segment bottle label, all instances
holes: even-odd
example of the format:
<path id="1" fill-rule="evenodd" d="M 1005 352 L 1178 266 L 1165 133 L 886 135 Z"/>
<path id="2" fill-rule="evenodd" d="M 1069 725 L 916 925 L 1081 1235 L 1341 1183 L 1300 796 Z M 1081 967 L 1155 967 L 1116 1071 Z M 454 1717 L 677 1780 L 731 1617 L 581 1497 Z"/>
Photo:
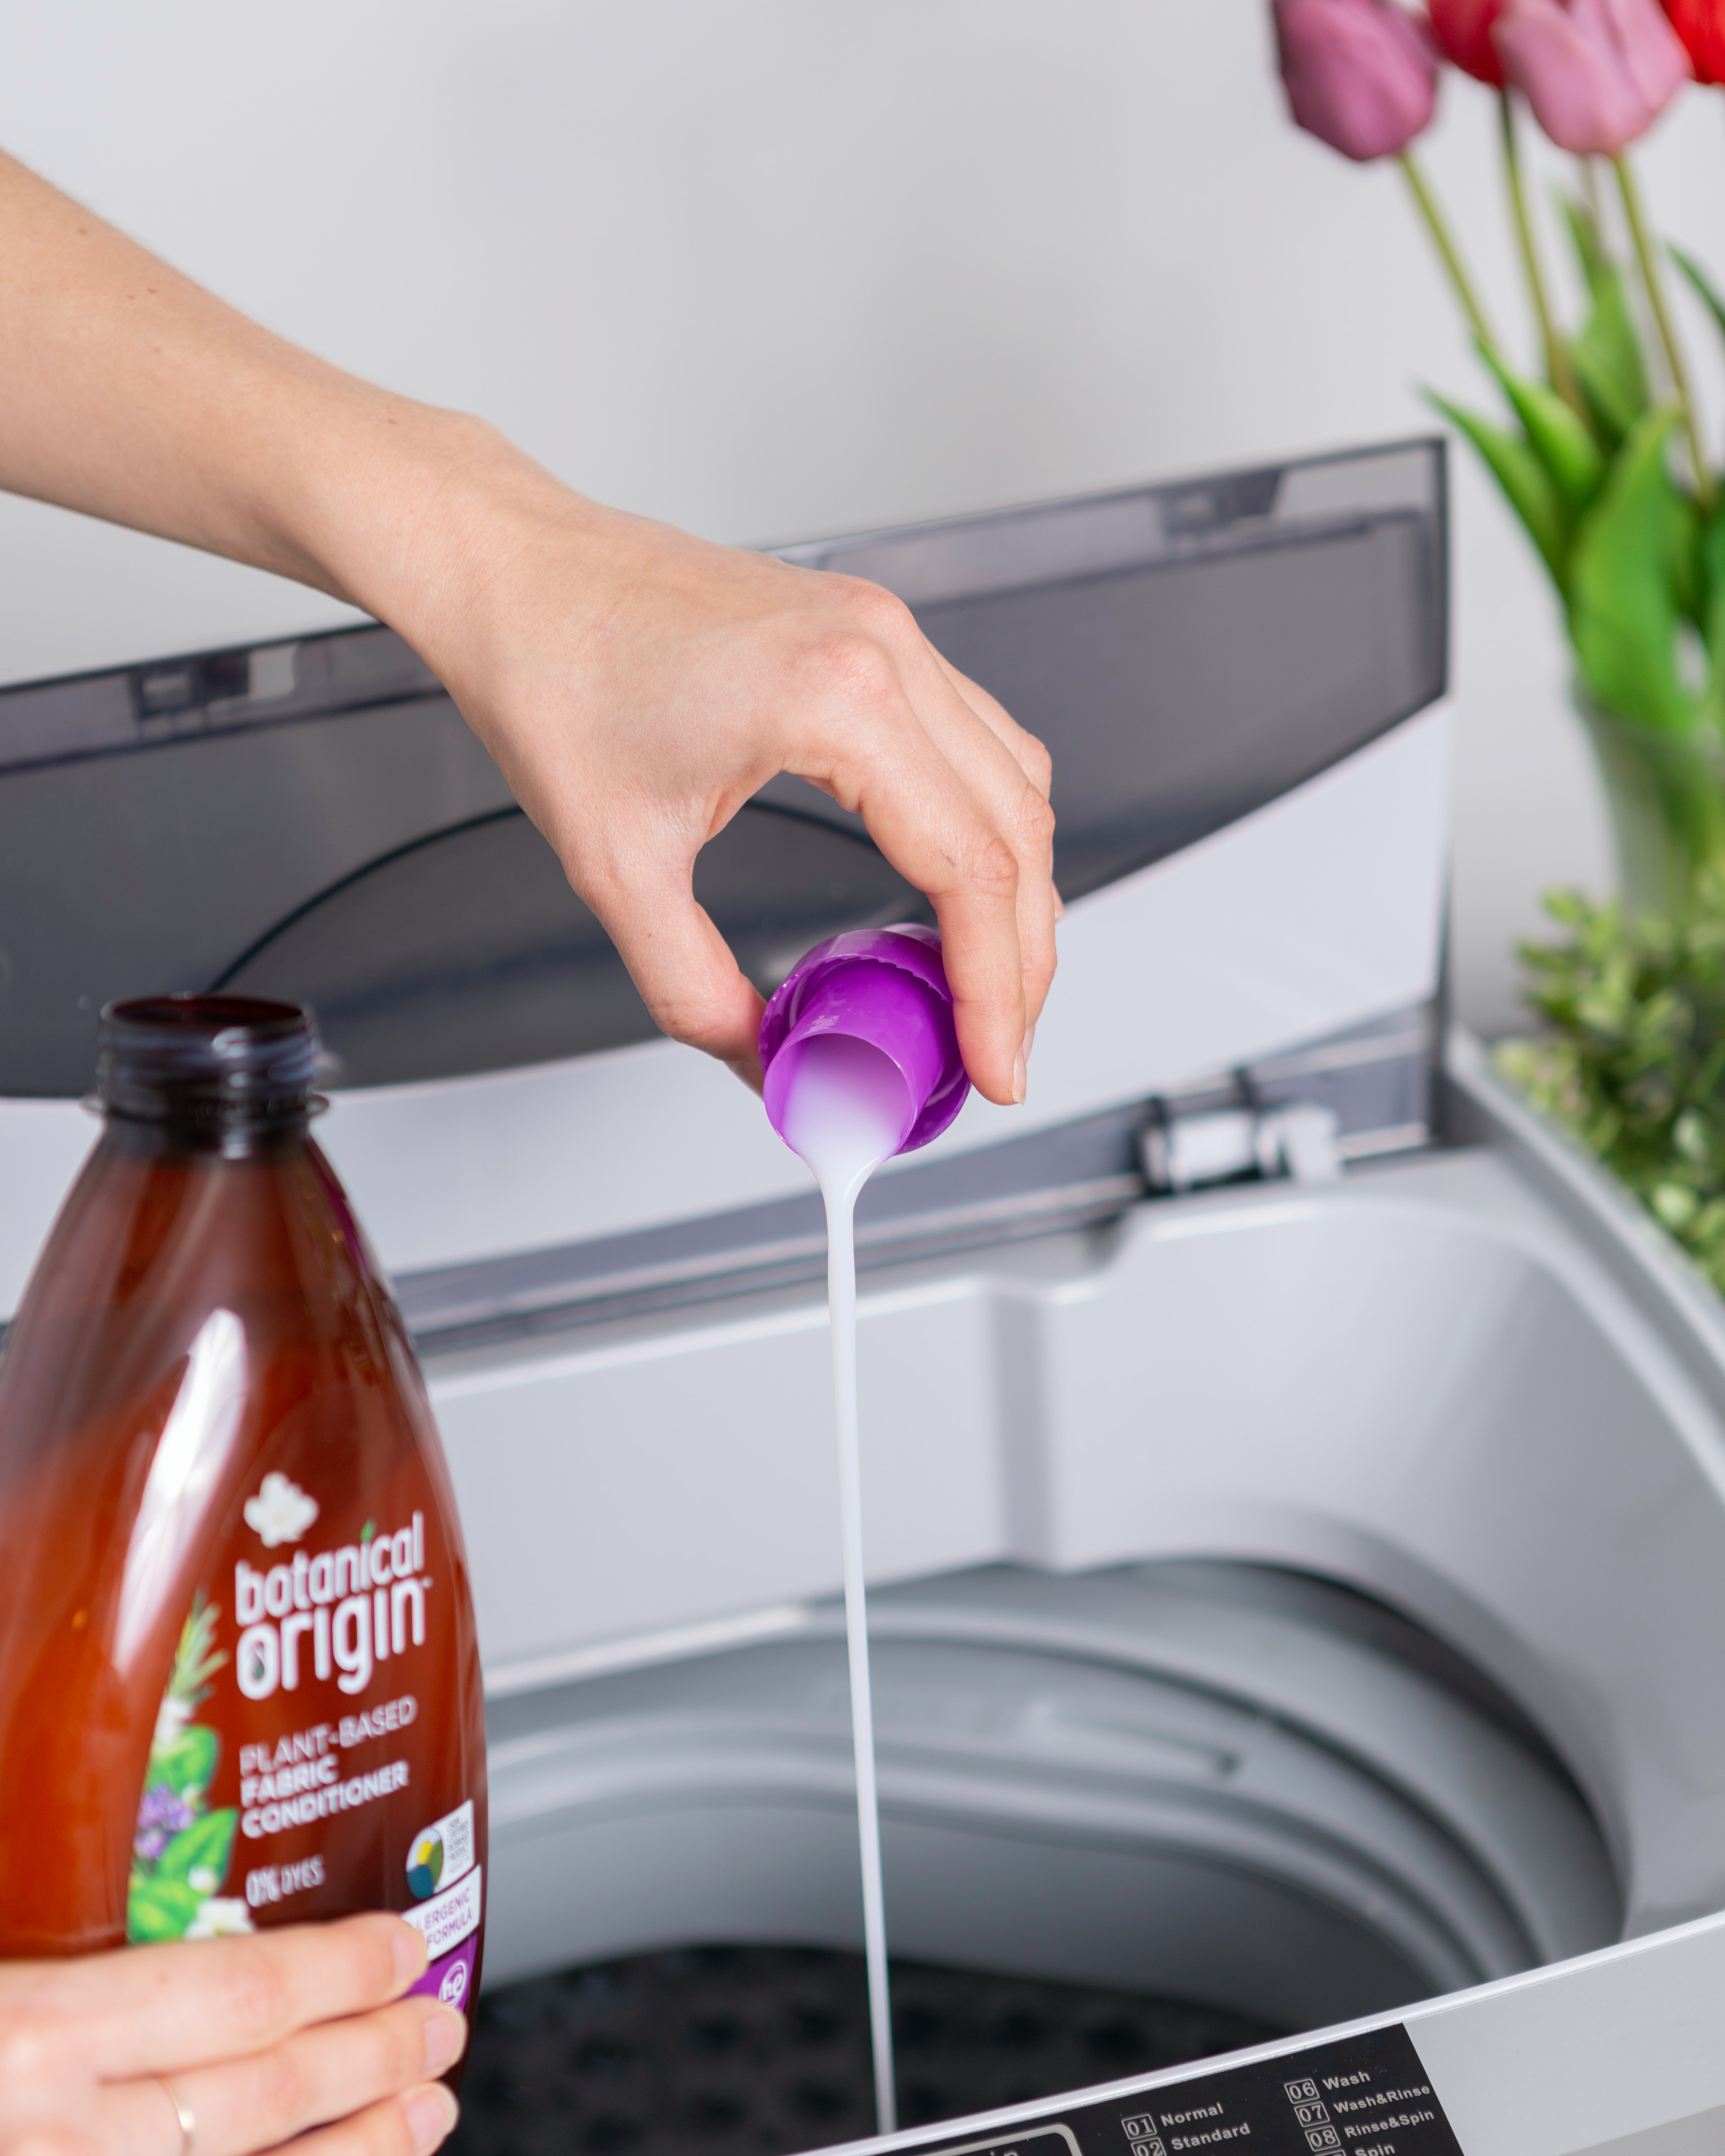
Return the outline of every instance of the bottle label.
<path id="1" fill-rule="evenodd" d="M 364 1519 L 347 1541 L 313 1535 L 320 1504 L 286 1475 L 272 1471 L 242 1507 L 244 1522 L 193 1599 L 159 1710 L 136 1818 L 128 1897 L 128 1938 L 135 1942 L 216 1936 L 357 1907 L 395 1907 L 426 1935 L 430 1964 L 417 1987 L 464 2004 L 472 1979 L 482 1916 L 483 1870 L 472 1802 L 439 1781 L 422 1719 L 439 1695 L 440 1583 L 428 1558 L 426 1516 L 417 1508 L 403 1521 Z"/>

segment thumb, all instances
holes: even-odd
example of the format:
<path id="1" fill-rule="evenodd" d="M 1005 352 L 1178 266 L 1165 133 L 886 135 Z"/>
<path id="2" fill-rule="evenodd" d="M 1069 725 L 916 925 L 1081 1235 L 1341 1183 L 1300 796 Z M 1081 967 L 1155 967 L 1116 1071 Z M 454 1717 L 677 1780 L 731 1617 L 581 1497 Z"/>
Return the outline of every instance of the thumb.
<path id="1" fill-rule="evenodd" d="M 762 1083 L 758 1056 L 758 1032 L 764 1004 L 708 914 L 695 898 L 689 870 L 614 890 L 600 903 L 588 900 L 612 937 L 650 1014 L 664 1033 L 720 1060 L 757 1093 Z"/>

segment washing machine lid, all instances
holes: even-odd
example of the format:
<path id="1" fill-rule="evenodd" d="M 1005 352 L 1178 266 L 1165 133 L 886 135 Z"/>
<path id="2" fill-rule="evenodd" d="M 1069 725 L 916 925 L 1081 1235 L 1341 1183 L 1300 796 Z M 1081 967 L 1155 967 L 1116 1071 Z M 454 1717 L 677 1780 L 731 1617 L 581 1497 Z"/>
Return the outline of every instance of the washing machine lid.
<path id="1" fill-rule="evenodd" d="M 221 985 L 309 1001 L 319 1010 L 336 1084 L 398 1083 L 552 1061 L 649 1038 L 654 1031 L 619 961 L 428 670 L 390 631 L 368 628 L 0 690 L 0 917 L 8 924 L 0 992 L 0 1095 L 76 1096 L 90 1081 L 95 1011 L 112 996 Z M 1056 873 L 1068 901 L 1091 893 L 1243 818 L 1359 749 L 1441 693 L 1445 665 L 1442 449 L 1424 444 L 1045 505 L 783 550 L 783 559 L 874 578 L 905 597 L 936 644 L 1048 742 L 1055 757 Z M 810 785 L 779 778 L 702 852 L 696 886 L 759 985 L 769 990 L 809 941 L 840 926 L 914 915 L 921 903 L 850 817 Z"/>
<path id="2" fill-rule="evenodd" d="M 174 989 L 224 989 L 309 1003 L 319 1012 L 331 1086 L 409 1083 L 567 1059 L 650 1037 L 655 1030 L 612 945 L 438 682 L 393 632 L 374 627 L 0 692 L 0 915 L 10 929 L 0 982 L 0 1095 L 76 1097 L 90 1083 L 96 1013 L 112 996 Z M 863 835 L 782 807 L 751 803 L 700 856 L 696 889 L 751 973 L 768 978 L 798 956 L 811 922 L 822 932 L 903 915 L 917 898 Z"/>
<path id="3" fill-rule="evenodd" d="M 1307 781 L 1436 700 L 1445 688 L 1447 638 L 1443 444 L 1431 439 L 783 548 L 783 560 L 880 583 L 905 601 L 934 645 L 1048 744 L 1055 760 L 1055 875 L 1066 900 L 1081 897 L 1219 831 Z M 836 814 L 817 795 L 814 814 Z"/>
<path id="4" fill-rule="evenodd" d="M 311 1003 L 329 1050 L 326 1141 L 393 1270 L 440 1279 L 424 1291 L 428 1327 L 521 1301 L 516 1288 L 452 1276 L 522 1251 L 563 1253 L 526 1299 L 563 1296 L 569 1284 L 733 1265 L 737 1246 L 818 1248 L 818 1220 L 779 1214 L 805 1179 L 724 1073 L 657 1038 L 617 956 L 434 676 L 391 631 L 372 627 L 0 690 L 0 1158 L 14 1192 L 14 1229 L 0 1250 L 0 1309 L 9 1306 L 87 1133 L 68 1117 L 90 1078 L 96 1012 L 112 996 L 222 987 Z M 1425 440 L 783 549 L 785 560 L 869 576 L 901 593 L 939 646 L 1046 740 L 1055 760 L 1056 869 L 1069 902 L 1055 1008 L 1039 1045 L 1030 1106 L 1008 1121 L 977 1099 L 919 1169 L 947 1163 L 956 1185 L 880 1182 L 867 1206 L 973 1217 L 1079 1184 L 1105 1208 L 1144 1187 L 1135 1136 L 1150 1098 L 1253 1113 L 1328 1088 L 1343 1143 L 1367 1148 L 1424 1134 L 1441 925 L 1445 832 L 1441 754 L 1430 710 L 1445 686 L 1444 450 Z M 812 942 L 841 927 L 916 917 L 923 905 L 846 814 L 803 781 L 779 777 L 700 855 L 694 887 L 764 992 Z"/>

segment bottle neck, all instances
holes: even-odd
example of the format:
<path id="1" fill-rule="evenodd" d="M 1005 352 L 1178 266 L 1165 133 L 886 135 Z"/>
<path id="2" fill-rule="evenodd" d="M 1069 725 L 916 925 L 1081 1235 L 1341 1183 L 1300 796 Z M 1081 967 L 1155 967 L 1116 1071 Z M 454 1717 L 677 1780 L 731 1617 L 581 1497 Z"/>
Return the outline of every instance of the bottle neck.
<path id="1" fill-rule="evenodd" d="M 303 1106 L 295 1112 L 262 1116 L 230 1111 L 141 1117 L 108 1110 L 105 1116 L 103 1145 L 111 1156 L 131 1160 L 253 1161 L 267 1163 L 282 1163 L 302 1152 L 310 1137 L 311 1109 Z"/>
<path id="2" fill-rule="evenodd" d="M 97 1091 L 116 1148 L 136 1156 L 253 1158 L 275 1147 L 302 1145 L 311 1106 L 316 1040 L 310 1013 L 300 1007 L 245 996 L 177 994 L 111 1004 L 102 1012 L 98 1034 Z"/>

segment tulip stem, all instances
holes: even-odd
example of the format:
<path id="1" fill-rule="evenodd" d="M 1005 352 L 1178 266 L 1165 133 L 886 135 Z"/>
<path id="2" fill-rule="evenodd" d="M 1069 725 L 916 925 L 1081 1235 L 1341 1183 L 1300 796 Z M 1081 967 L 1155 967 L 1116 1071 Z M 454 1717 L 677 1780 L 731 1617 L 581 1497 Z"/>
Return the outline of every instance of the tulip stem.
<path id="1" fill-rule="evenodd" d="M 1511 94 L 1507 88 L 1501 93 L 1500 108 L 1505 172 L 1525 274 L 1544 350 L 1548 379 L 1552 388 L 1583 421 L 1591 423 L 1563 339 L 1555 326 L 1527 200 Z"/>
<path id="2" fill-rule="evenodd" d="M 1626 157 L 1620 153 L 1613 159 L 1628 224 L 1648 301 L 1663 346 L 1679 407 L 1693 467 L 1697 503 L 1704 514 L 1712 513 L 1716 489 L 1703 454 L 1686 368 L 1666 300 L 1657 260 L 1645 222 L 1638 185 Z"/>
<path id="3" fill-rule="evenodd" d="M 1494 355 L 1498 346 L 1437 201 L 1410 152 L 1405 149 L 1399 153 L 1399 161 L 1419 209 L 1478 342 Z"/>

